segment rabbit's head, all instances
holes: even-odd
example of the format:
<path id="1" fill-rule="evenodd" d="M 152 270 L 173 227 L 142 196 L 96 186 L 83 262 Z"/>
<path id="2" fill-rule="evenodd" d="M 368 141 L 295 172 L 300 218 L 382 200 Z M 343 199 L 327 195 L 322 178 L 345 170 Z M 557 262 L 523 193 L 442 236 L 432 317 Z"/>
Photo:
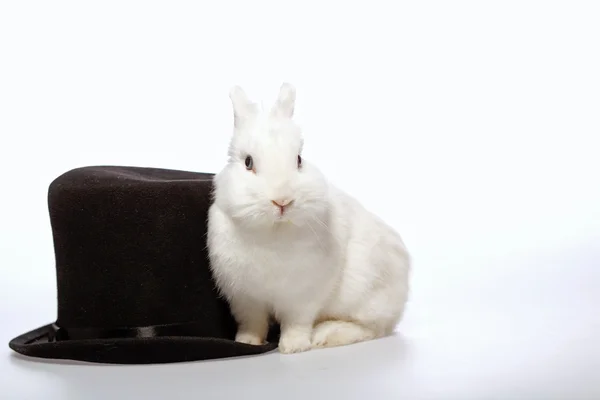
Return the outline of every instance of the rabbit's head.
<path id="1" fill-rule="evenodd" d="M 260 110 L 256 103 L 250 101 L 244 91 L 237 85 L 230 90 L 230 97 L 233 106 L 234 128 L 228 151 L 229 158 L 227 164 L 215 178 L 215 201 L 219 207 L 240 224 L 250 227 L 268 227 L 283 223 L 293 226 L 312 225 L 321 223 L 327 210 L 327 183 L 318 169 L 302 157 L 303 141 L 301 129 L 293 120 L 296 96 L 294 86 L 284 82 L 281 87 L 276 101 L 270 110 Z"/>

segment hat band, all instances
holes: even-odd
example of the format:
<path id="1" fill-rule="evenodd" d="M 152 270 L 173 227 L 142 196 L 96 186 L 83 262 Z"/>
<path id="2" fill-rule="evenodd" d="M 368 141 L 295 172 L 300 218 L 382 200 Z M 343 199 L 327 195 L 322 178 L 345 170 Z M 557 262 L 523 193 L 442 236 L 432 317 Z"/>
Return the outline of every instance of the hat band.
<path id="1" fill-rule="evenodd" d="M 55 323 L 51 325 L 51 329 L 49 333 L 49 342 L 71 340 L 110 339 L 135 338 L 146 338 L 170 336 L 206 336 L 206 329 L 203 329 L 203 324 L 196 322 L 183 323 L 145 326 L 141 327 L 98 328 L 68 328 L 60 327 Z"/>

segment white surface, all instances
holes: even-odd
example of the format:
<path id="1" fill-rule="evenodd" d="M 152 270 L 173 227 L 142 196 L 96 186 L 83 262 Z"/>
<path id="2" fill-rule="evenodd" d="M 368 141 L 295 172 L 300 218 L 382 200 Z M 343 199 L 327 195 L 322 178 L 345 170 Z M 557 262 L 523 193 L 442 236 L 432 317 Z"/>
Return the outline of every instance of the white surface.
<path id="1" fill-rule="evenodd" d="M 442 399 L 600 399 L 600 290 L 600 192 L 597 136 L 600 132 L 600 43 L 599 6 L 593 2 L 417 2 L 412 5 L 375 2 L 340 7 L 336 1 L 307 3 L 222 1 L 201 6 L 199 2 L 18 2 L 3 2 L 0 8 L 0 273 L 0 399 L 15 399 L 260 398 L 305 398 Z M 335 181 L 400 230 L 415 259 L 411 304 L 397 336 L 369 343 L 287 356 L 276 353 L 251 358 L 159 366 L 102 366 L 29 361 L 8 352 L 8 339 L 55 318 L 54 260 L 46 204 L 47 185 L 62 172 L 81 165 L 114 164 L 215 171 L 223 164 L 232 121 L 227 89 L 236 82 L 245 86 L 251 96 L 272 100 L 282 80 L 293 82 L 298 88 L 298 118 L 306 128 L 306 154 Z"/>

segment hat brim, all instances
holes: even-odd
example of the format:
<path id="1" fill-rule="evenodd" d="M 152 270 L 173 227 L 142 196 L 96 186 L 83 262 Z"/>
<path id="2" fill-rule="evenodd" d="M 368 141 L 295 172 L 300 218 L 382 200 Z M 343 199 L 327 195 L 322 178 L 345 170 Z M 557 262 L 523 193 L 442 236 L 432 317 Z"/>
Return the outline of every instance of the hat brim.
<path id="1" fill-rule="evenodd" d="M 181 336 L 166 336 L 142 338 L 120 338 L 50 341 L 51 323 L 16 337 L 9 342 L 9 348 L 22 355 L 36 358 L 70 360 L 97 363 L 122 364 L 147 364 L 185 362 L 256 355 L 268 352 L 277 349 L 277 341 L 271 342 L 261 345 L 252 345 L 221 338 Z"/>

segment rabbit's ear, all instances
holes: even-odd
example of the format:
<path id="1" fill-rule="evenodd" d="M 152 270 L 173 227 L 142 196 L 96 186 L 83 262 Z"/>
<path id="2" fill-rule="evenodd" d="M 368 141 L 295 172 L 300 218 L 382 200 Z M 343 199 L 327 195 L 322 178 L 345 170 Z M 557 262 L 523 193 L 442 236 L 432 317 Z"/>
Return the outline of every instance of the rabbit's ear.
<path id="1" fill-rule="evenodd" d="M 271 116 L 278 116 L 287 118 L 291 118 L 294 113 L 296 94 L 294 86 L 289 83 L 285 82 L 281 86 L 277 99 L 271 111 Z"/>
<path id="2" fill-rule="evenodd" d="M 256 104 L 250 101 L 245 92 L 241 87 L 236 85 L 231 88 L 229 94 L 232 103 L 234 116 L 234 125 L 239 128 L 247 119 L 255 115 L 258 109 Z"/>

